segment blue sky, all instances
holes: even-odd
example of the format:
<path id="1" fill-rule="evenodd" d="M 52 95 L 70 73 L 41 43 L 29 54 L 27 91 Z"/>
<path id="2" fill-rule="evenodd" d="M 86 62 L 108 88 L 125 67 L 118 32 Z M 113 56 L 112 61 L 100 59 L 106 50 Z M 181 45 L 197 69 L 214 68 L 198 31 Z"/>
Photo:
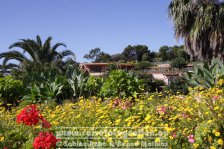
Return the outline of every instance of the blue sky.
<path id="1" fill-rule="evenodd" d="M 66 43 L 68 49 L 70 49 L 76 53 L 77 61 L 81 62 L 88 61 L 82 58 L 91 49 L 98 47 L 103 51 L 112 54 L 121 53 L 126 46 L 131 45 L 143 44 L 148 46 L 151 51 L 158 51 L 159 47 L 166 45 L 178 45 L 182 44 L 182 41 L 177 42 L 174 36 L 174 31 L 172 22 L 167 16 L 168 6 L 171 0 L 38 0 L 34 1 L 28 0 L 6 0 L 0 2 L 0 52 L 8 51 L 9 45 L 23 38 L 28 38 L 35 39 L 36 35 L 40 35 L 44 40 L 49 36 L 53 36 L 53 43 L 60 42 Z"/>

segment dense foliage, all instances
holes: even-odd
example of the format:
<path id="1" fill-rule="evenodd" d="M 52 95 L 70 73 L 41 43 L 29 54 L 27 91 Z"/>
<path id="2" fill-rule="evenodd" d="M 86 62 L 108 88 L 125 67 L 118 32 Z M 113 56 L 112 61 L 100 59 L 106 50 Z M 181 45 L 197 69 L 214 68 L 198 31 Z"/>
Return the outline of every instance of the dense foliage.
<path id="1" fill-rule="evenodd" d="M 13 105 L 17 104 L 17 100 L 18 101 L 20 96 L 22 96 L 25 91 L 24 89 L 23 82 L 19 80 L 17 80 L 10 76 L 5 76 L 7 77 L 0 77 L 0 101 L 2 101 L 4 106 L 6 107 L 11 106 L 7 104 L 13 104 Z"/>
<path id="2" fill-rule="evenodd" d="M 140 93 L 143 88 L 142 83 L 143 82 L 136 77 L 133 73 L 127 73 L 121 70 L 115 70 L 110 72 L 108 77 L 106 78 L 104 83 L 103 84 L 101 89 L 100 94 L 102 97 L 137 97 L 137 94 Z"/>

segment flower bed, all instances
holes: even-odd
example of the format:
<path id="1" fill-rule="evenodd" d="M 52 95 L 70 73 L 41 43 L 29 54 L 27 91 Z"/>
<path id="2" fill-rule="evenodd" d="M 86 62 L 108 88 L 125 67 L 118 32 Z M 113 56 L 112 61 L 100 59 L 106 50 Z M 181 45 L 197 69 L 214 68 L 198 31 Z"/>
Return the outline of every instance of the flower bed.
<path id="1" fill-rule="evenodd" d="M 38 139 L 37 138 L 43 137 L 48 133 L 39 133 L 44 129 L 49 131 L 48 135 L 56 135 L 58 127 L 92 127 L 104 129 L 107 127 L 117 127 L 112 131 L 118 131 L 119 129 L 132 127 L 133 128 L 143 128 L 157 133 L 158 129 L 150 129 L 155 127 L 163 128 L 167 133 L 164 140 L 159 137 L 155 137 L 151 140 L 158 143 L 161 142 L 167 142 L 170 148 L 223 148 L 224 130 L 224 123 L 223 119 L 224 115 L 224 92 L 218 88 L 213 88 L 204 90 L 196 89 L 190 91 L 189 95 L 182 95 L 161 97 L 164 96 L 159 93 L 133 100 L 125 100 L 117 99 L 101 101 L 101 99 L 92 98 L 87 100 L 82 98 L 76 103 L 65 102 L 63 105 L 54 106 L 50 104 L 46 104 L 36 105 L 40 113 L 35 113 L 38 111 L 34 111 L 33 115 L 42 115 L 36 119 L 32 116 L 22 120 L 21 117 L 24 113 L 23 109 L 26 107 L 21 104 L 19 107 L 13 108 L 10 112 L 2 110 L 0 113 L 0 148 L 6 147 L 9 148 L 33 148 Z M 133 142 L 136 148 L 142 145 L 137 141 L 144 139 L 144 135 L 131 133 L 129 137 L 139 138 Z M 103 136 L 106 138 L 105 143 L 114 142 L 114 138 L 110 136 Z M 47 121 L 51 127 L 45 128 L 43 121 Z M 134 140 L 121 140 L 124 142 L 131 142 Z"/>

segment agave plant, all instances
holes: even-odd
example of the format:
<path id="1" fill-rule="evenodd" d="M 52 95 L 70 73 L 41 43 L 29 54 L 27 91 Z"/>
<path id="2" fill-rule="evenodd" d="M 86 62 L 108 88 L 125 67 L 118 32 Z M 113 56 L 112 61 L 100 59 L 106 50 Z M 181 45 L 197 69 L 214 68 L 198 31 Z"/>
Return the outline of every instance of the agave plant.
<path id="1" fill-rule="evenodd" d="M 31 84 L 30 89 L 30 94 L 27 95 L 23 97 L 23 100 L 30 100 L 30 99 L 34 102 L 44 102 L 46 100 L 54 100 L 58 99 L 59 95 L 63 93 L 62 92 L 64 85 L 59 82 L 57 77 L 54 81 L 46 81 L 41 83 L 37 83 Z"/>
<path id="2" fill-rule="evenodd" d="M 83 95 L 84 92 L 86 87 L 86 82 L 88 81 L 88 77 L 89 76 L 85 75 L 85 73 L 78 70 L 74 70 L 73 73 L 69 79 L 67 80 L 70 85 L 71 89 L 72 87 L 73 93 L 73 97 L 81 97 L 79 96 Z"/>
<path id="3" fill-rule="evenodd" d="M 194 67 L 194 71 L 192 72 L 188 72 L 184 74 L 184 76 L 187 81 L 190 85 L 196 86 L 200 86 L 208 88 L 214 87 L 220 79 L 224 79 L 224 66 L 222 62 L 219 58 L 213 58 L 210 65 L 209 64 L 208 62 L 205 63 L 201 65 L 202 64 L 195 65 Z"/>

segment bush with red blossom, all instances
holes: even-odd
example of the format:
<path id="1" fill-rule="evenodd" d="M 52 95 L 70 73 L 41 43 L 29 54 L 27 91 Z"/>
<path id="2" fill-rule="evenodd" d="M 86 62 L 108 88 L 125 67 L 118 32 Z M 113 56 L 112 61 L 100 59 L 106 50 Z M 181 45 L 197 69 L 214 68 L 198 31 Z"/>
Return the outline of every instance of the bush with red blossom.
<path id="1" fill-rule="evenodd" d="M 56 138 L 53 133 L 49 132 L 40 132 L 38 136 L 34 139 L 33 145 L 34 149 L 47 149 L 54 148 L 56 147 L 56 143 L 60 140 Z"/>
<path id="2" fill-rule="evenodd" d="M 16 120 L 18 123 L 22 123 L 29 126 L 33 126 L 37 124 L 39 122 L 40 116 L 39 117 L 40 112 L 37 109 L 36 105 L 30 105 L 28 106 L 21 111 L 20 114 L 17 115 Z"/>
<path id="3" fill-rule="evenodd" d="M 36 105 L 30 105 L 26 107 L 16 116 L 16 120 L 18 123 L 22 123 L 24 124 L 32 127 L 38 124 L 39 123 L 41 123 L 42 127 L 43 128 L 47 128 L 47 129 L 51 128 L 51 124 L 41 115 L 39 110 L 38 110 Z M 56 147 L 56 143 L 60 140 L 56 138 L 52 132 L 46 132 L 42 131 L 44 132 L 40 132 L 38 136 L 34 138 L 33 145 L 34 149 L 49 149 L 54 148 Z"/>

